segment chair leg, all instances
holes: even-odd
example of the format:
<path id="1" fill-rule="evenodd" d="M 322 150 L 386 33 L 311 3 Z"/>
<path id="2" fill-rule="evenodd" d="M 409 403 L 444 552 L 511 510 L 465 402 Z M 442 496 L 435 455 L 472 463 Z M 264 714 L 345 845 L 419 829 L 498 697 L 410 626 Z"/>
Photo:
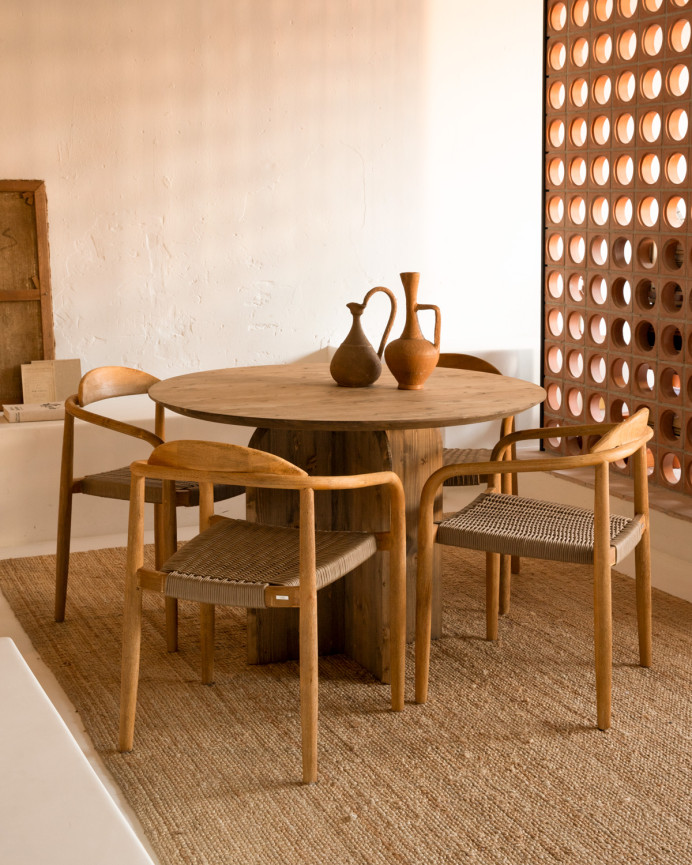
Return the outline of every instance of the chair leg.
<path id="1" fill-rule="evenodd" d="M 121 681 L 121 695 L 119 737 L 119 751 L 124 752 L 132 750 L 133 745 L 139 670 L 141 635 L 142 601 L 142 591 L 134 581 L 128 580 L 125 593 L 123 636 L 123 647 Z"/>
<path id="2" fill-rule="evenodd" d="M 611 568 L 607 561 L 595 567 L 594 578 L 594 609 L 595 663 L 597 702 L 597 725 L 600 730 L 607 730 L 611 725 L 612 660 L 612 613 Z"/>
<path id="3" fill-rule="evenodd" d="M 500 584 L 499 615 L 507 615 L 510 610 L 511 582 L 511 562 L 513 558 L 502 554 L 500 558 Z"/>
<path id="4" fill-rule="evenodd" d="M 486 552 L 486 639 L 491 640 L 497 640 L 498 634 L 499 594 L 500 580 L 500 555 L 495 553 Z"/>
<path id="5" fill-rule="evenodd" d="M 64 489 L 61 483 L 58 522 L 56 558 L 56 581 L 54 611 L 54 618 L 56 622 L 63 622 L 65 618 L 66 601 L 70 551 L 72 503 L 72 490 Z"/>
<path id="6" fill-rule="evenodd" d="M 214 660 L 215 626 L 215 606 L 212 604 L 200 603 L 201 644 L 202 676 L 202 683 L 208 685 L 214 684 Z"/>
<path id="7" fill-rule="evenodd" d="M 315 594 L 309 605 L 301 605 L 300 612 L 299 634 L 300 700 L 302 744 L 303 783 L 315 783 L 317 778 L 318 692 L 318 640 L 317 617 L 317 599 Z"/>
<path id="8" fill-rule="evenodd" d="M 638 628 L 640 665 L 644 667 L 650 667 L 652 663 L 652 614 L 651 591 L 651 571 L 649 533 L 647 529 L 635 550 L 635 563 L 636 597 Z"/>
<path id="9" fill-rule="evenodd" d="M 168 509 L 158 504 L 154 505 L 155 515 L 154 525 L 155 535 L 155 565 L 158 569 L 177 549 L 177 536 L 176 513 L 175 508 Z M 165 597 L 166 640 L 168 653 L 178 651 L 178 598 Z"/>
<path id="10" fill-rule="evenodd" d="M 415 647 L 415 701 L 419 704 L 426 703 L 428 698 L 429 670 L 431 643 L 432 589 L 433 553 L 433 541 L 432 532 L 427 521 L 421 520 L 418 537 L 418 556 L 416 590 L 416 624 Z"/>

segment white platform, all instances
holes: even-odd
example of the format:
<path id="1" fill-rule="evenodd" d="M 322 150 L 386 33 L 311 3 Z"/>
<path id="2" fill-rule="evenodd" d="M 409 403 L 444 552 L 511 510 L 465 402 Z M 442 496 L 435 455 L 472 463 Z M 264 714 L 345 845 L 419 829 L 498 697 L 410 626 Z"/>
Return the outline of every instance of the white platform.
<path id="1" fill-rule="evenodd" d="M 96 774 L 19 652 L 11 638 L 0 637 L 0 862 L 9 865 L 148 865 L 154 863 Z"/>

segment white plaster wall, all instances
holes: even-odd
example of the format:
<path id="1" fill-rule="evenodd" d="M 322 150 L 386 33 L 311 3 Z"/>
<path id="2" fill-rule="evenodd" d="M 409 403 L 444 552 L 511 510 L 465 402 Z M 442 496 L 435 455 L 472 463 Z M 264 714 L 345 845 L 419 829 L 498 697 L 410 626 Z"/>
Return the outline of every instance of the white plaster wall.
<path id="1" fill-rule="evenodd" d="M 140 366 L 160 376 L 226 365 L 288 361 L 340 343 L 349 327 L 345 304 L 380 282 L 401 292 L 397 274 L 404 269 L 422 271 L 421 300 L 441 305 L 446 349 L 502 350 L 516 371 L 536 379 L 540 320 L 540 62 L 542 2 L 501 0 L 489 7 L 474 0 L 158 0 L 3 0 L 0 9 L 1 100 L 0 149 L 5 178 L 41 178 L 47 183 L 57 356 L 80 356 L 85 369 L 108 362 Z M 366 324 L 374 342 L 385 317 L 385 299 L 378 298 Z"/>

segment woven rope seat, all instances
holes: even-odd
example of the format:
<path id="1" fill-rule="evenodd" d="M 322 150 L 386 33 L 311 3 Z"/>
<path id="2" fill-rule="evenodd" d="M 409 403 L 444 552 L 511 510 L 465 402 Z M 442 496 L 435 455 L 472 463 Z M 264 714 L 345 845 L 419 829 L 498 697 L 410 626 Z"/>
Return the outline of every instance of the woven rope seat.
<path id="1" fill-rule="evenodd" d="M 87 476 L 82 479 L 80 486 L 83 493 L 91 495 L 122 500 L 128 500 L 130 496 L 130 489 L 131 477 L 129 466 Z M 175 481 L 176 497 L 179 505 L 195 507 L 199 505 L 199 488 L 197 483 L 180 481 Z M 162 504 L 162 481 L 158 479 L 147 478 L 145 484 L 145 499 L 146 503 Z M 214 500 L 219 501 L 245 493 L 245 488 L 219 484 L 214 484 Z"/>
<path id="2" fill-rule="evenodd" d="M 267 586 L 297 586 L 299 582 L 299 529 L 263 525 L 242 520 L 224 518 L 188 542 L 163 565 L 161 570 L 168 573 L 166 595 L 196 602 L 255 608 L 265 608 L 264 591 Z M 317 531 L 316 536 L 316 581 L 318 590 L 342 577 L 371 557 L 377 549 L 374 535 L 354 532 Z"/>
<path id="3" fill-rule="evenodd" d="M 577 507 L 504 494 L 486 492 L 451 517 L 440 522 L 436 541 L 442 544 L 489 551 L 497 553 L 583 564 L 593 564 L 594 530 L 594 517 L 592 512 Z M 611 547 L 615 549 L 615 564 L 635 548 L 641 537 L 641 524 L 620 515 L 610 515 Z"/>
<path id="4" fill-rule="evenodd" d="M 490 461 L 491 451 L 487 449 L 453 448 L 444 448 L 443 453 L 443 465 L 447 466 L 461 463 Z M 444 486 L 476 486 L 487 482 L 487 476 L 473 475 L 462 475 L 449 478 L 444 482 Z"/>

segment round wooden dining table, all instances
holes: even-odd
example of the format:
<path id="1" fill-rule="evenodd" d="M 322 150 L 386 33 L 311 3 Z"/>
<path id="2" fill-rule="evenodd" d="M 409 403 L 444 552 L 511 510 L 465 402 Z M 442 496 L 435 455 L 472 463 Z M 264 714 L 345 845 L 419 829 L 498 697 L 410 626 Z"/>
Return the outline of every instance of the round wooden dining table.
<path id="1" fill-rule="evenodd" d="M 436 368 L 421 390 L 400 390 L 387 368 L 376 383 L 366 388 L 339 388 L 331 378 L 328 363 L 297 363 L 293 364 L 230 368 L 187 374 L 160 381 L 148 390 L 153 401 L 180 414 L 208 421 L 255 427 L 249 445 L 281 456 L 317 476 L 393 470 L 402 478 L 406 497 L 407 543 L 407 638 L 414 637 L 418 505 L 423 483 L 442 463 L 441 428 L 487 421 L 517 414 L 540 403 L 546 395 L 542 387 L 519 379 L 472 371 Z M 384 681 L 389 681 L 387 575 L 380 552 L 357 570 L 319 593 L 319 637 L 321 653 L 344 651 Z M 383 531 L 389 522 L 382 491 L 377 488 L 316 494 L 316 528 Z M 297 657 L 298 639 L 297 609 L 267 609 L 248 612 L 248 662 L 260 663 Z M 298 513 L 297 494 L 272 490 L 247 490 L 247 518 L 275 524 L 295 525 Z M 441 634 L 440 560 L 436 561 L 433 596 L 433 637 Z M 437 510 L 441 513 L 441 495 Z"/>

